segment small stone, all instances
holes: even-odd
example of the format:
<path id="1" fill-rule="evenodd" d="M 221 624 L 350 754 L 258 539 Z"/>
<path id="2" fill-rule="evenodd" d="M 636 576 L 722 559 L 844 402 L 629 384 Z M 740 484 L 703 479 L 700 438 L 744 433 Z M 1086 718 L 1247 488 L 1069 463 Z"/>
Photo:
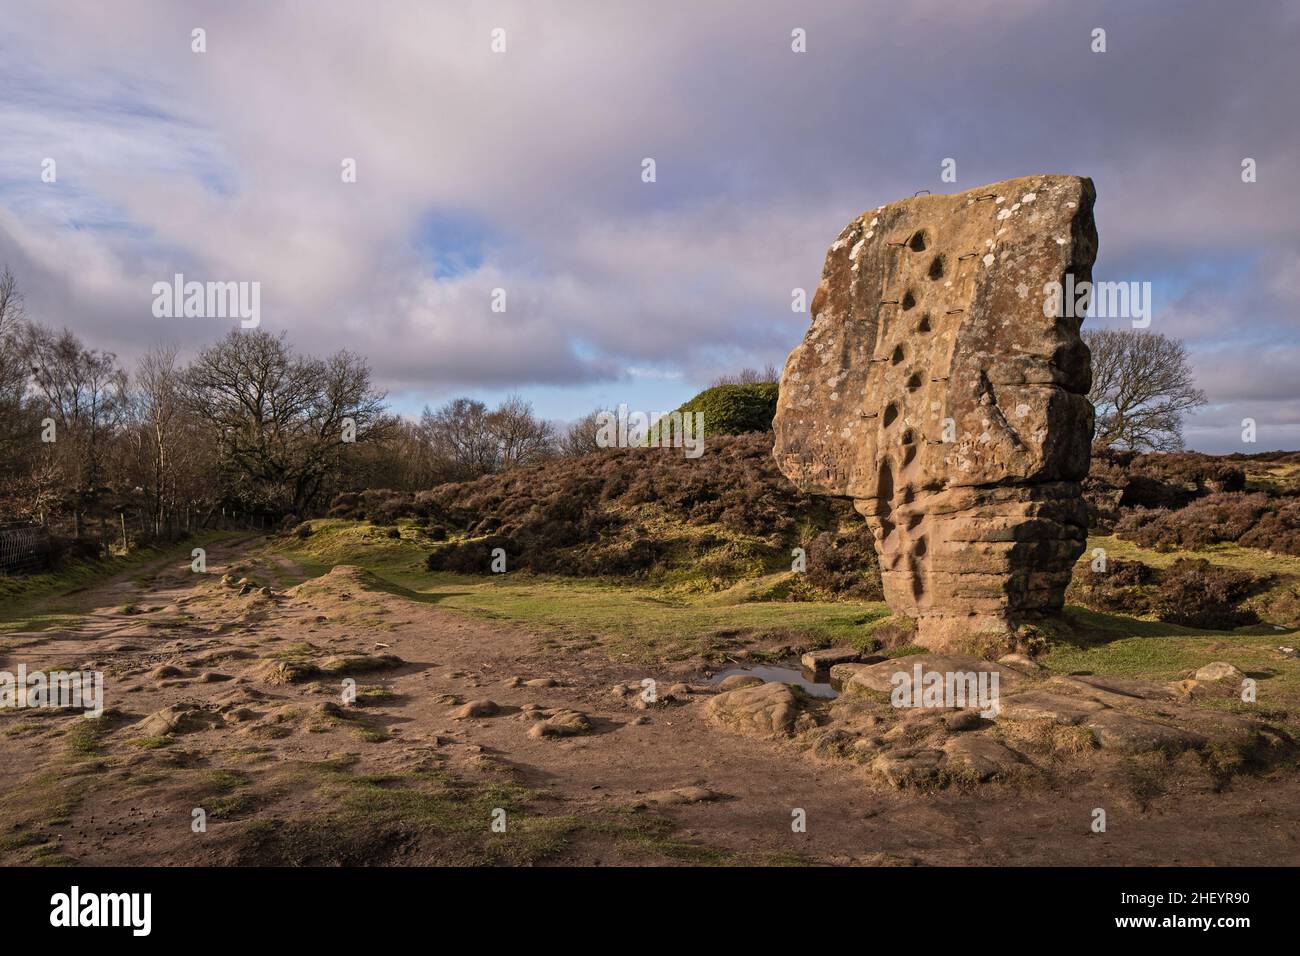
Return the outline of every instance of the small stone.
<path id="1" fill-rule="evenodd" d="M 727 677 L 718 683 L 717 688 L 720 692 L 729 692 L 738 689 L 760 685 L 764 683 L 762 679 L 752 675 L 746 674 L 735 674 Z"/>
<path id="2" fill-rule="evenodd" d="M 642 799 L 642 805 L 649 804 L 664 806 L 711 802 L 726 798 L 726 795 L 698 786 L 686 786 L 668 790 L 656 791 L 645 794 Z"/>
<path id="3" fill-rule="evenodd" d="M 139 736 L 150 737 L 181 734 L 199 731 L 209 728 L 219 719 L 216 714 L 196 704 L 178 703 L 162 709 L 148 716 L 137 725 L 135 729 Z"/>
<path id="4" fill-rule="evenodd" d="M 954 713 L 946 714 L 942 720 L 944 726 L 948 731 L 956 733 L 977 729 L 983 722 L 978 712 L 973 710 L 965 710 Z"/>
<path id="5" fill-rule="evenodd" d="M 978 734 L 968 734 L 948 740 L 944 745 L 945 769 L 972 777 L 981 782 L 1007 774 L 1016 769 L 1021 762 L 1019 755 L 991 737 Z"/>
<path id="6" fill-rule="evenodd" d="M 815 672 L 827 670 L 835 665 L 858 661 L 860 653 L 857 649 L 850 647 L 836 647 L 825 649 L 809 651 L 801 656 L 800 661 L 803 667 Z"/>
<path id="7" fill-rule="evenodd" d="M 529 736 L 534 738 L 576 736 L 587 733 L 592 729 L 588 717 L 579 711 L 569 710 L 560 710 L 550 717 L 533 725 L 529 731 Z"/>
<path id="8" fill-rule="evenodd" d="M 790 736 L 796 729 L 795 722 L 799 712 L 799 703 L 787 683 L 760 683 L 756 686 L 747 686 L 720 694 L 709 701 L 705 715 L 713 722 L 738 733 L 760 737 Z"/>
<path id="9" fill-rule="evenodd" d="M 1103 710 L 1105 705 L 1099 702 L 1058 694 L 1030 691 L 999 699 L 997 719 L 1013 721 L 1044 720 L 1056 724 L 1072 725 L 1077 724 L 1090 715 Z"/>
<path id="10" fill-rule="evenodd" d="M 1025 655 L 1017 653 L 1010 653 L 998 658 L 998 663 L 1031 677 L 1046 674 L 1047 668 Z"/>
<path id="11" fill-rule="evenodd" d="M 1211 698 L 1223 698 L 1236 696 L 1237 691 L 1236 687 L 1226 682 L 1210 681 L 1202 681 L 1194 679 L 1187 679 L 1179 681 L 1171 682 L 1170 687 L 1182 697 L 1189 700 Z"/>
<path id="12" fill-rule="evenodd" d="M 943 755 L 940 751 L 929 749 L 900 749 L 880 754 L 872 764 L 872 769 L 884 776 L 889 783 L 895 787 L 900 788 L 922 784 L 933 780 L 938 774 Z"/>
<path id="13" fill-rule="evenodd" d="M 1243 672 L 1233 665 L 1227 662 L 1217 661 L 1203 666 L 1196 671 L 1194 677 L 1198 681 L 1208 682 L 1231 681 L 1238 684 L 1244 677 Z"/>
<path id="14" fill-rule="evenodd" d="M 539 688 L 548 688 L 558 686 L 558 683 L 553 678 L 545 677 L 543 678 L 536 678 L 524 681 L 524 686 Z"/>
<path id="15" fill-rule="evenodd" d="M 493 701 L 486 699 L 480 699 L 467 702 L 452 713 L 453 718 L 458 720 L 496 716 L 500 711 L 499 706 Z"/>

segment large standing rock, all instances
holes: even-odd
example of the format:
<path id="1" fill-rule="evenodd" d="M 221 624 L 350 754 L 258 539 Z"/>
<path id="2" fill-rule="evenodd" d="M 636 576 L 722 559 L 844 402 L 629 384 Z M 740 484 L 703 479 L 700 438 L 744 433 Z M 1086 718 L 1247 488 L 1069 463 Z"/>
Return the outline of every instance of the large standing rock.
<path id="1" fill-rule="evenodd" d="M 1025 620 L 1060 610 L 1072 567 L 1086 545 L 1086 514 L 1080 483 L 1087 473 L 1093 424 L 1089 354 L 1079 337 L 1080 318 L 1044 314 L 1048 283 L 1090 282 L 1097 241 L 1092 212 L 1095 194 L 1090 180 L 1071 176 L 1032 176 L 945 196 L 919 196 L 868 211 L 844 229 L 829 250 L 812 306 L 813 324 L 784 367 L 775 425 L 775 456 L 783 472 L 804 491 L 852 498 L 874 533 L 890 608 L 918 619 L 918 642 L 940 651 L 981 633 L 1007 634 Z"/>

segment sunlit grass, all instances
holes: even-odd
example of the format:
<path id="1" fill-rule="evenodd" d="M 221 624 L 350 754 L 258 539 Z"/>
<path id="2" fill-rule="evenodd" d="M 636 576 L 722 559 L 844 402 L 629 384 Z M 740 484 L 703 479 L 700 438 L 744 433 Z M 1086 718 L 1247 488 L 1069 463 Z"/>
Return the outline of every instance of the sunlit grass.
<path id="1" fill-rule="evenodd" d="M 870 639 L 863 626 L 890 613 L 882 602 L 788 602 L 753 599 L 766 588 L 740 585 L 724 592 L 690 592 L 587 579 L 508 573 L 484 577 L 424 571 L 424 560 L 434 542 L 422 541 L 413 525 L 402 524 L 402 539 L 387 538 L 384 529 L 346 521 L 313 521 L 314 533 L 306 539 L 279 539 L 273 546 L 315 576 L 338 564 L 357 565 L 444 607 L 485 618 L 513 621 L 545 628 L 556 641 L 603 647 L 615 656 L 649 660 L 678 659 L 707 651 L 721 632 L 751 632 L 754 638 L 788 632 L 793 643 L 814 644 L 848 643 L 862 645 Z"/>

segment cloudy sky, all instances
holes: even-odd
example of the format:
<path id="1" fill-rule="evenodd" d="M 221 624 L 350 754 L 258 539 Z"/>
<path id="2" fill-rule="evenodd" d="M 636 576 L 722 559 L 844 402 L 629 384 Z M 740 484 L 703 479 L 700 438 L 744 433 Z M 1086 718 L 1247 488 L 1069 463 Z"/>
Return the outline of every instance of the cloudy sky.
<path id="1" fill-rule="evenodd" d="M 1208 451 L 1300 448 L 1300 56 L 1300 3 L 889 0 L 885 2 L 474 0 L 158 3 L 5 0 L 0 25 L 0 259 L 18 275 L 33 319 L 70 328 L 129 362 L 160 339 L 192 349 L 225 334 L 232 320 L 154 318 L 152 284 L 181 271 L 189 279 L 261 282 L 262 326 L 312 353 L 345 348 L 364 353 L 401 411 L 466 393 L 491 401 L 516 390 L 557 420 L 621 402 L 650 412 L 670 408 L 721 373 L 783 361 L 809 321 L 790 309 L 792 288 L 814 288 L 827 245 L 862 210 L 924 190 L 955 191 L 1038 171 L 1091 175 L 1098 189 L 1099 279 L 1152 282 L 1154 330 L 1186 339 L 1211 404 L 1188 423 L 1188 445 Z M 1241 445 L 1241 419 L 1258 421 L 1258 445 Z M 943 159 L 956 159 L 957 183 L 939 182 Z M 1256 160 L 1258 182 L 1243 184 L 1241 162 Z M 793 29 L 806 30 L 807 53 L 791 51 Z M 1106 52 L 1091 52 L 1093 29 L 1106 30 Z M 494 288 L 506 289 L 506 312 L 491 311 Z M 657 182 L 642 182 L 644 158 L 655 159 Z M 357 182 L 343 182 L 343 159 L 356 160 Z M 192 52 L 194 29 L 205 30 L 206 53 Z M 56 182 L 41 180 L 44 160 L 55 159 Z M 491 49 L 496 28 L 504 30 L 505 53 Z"/>

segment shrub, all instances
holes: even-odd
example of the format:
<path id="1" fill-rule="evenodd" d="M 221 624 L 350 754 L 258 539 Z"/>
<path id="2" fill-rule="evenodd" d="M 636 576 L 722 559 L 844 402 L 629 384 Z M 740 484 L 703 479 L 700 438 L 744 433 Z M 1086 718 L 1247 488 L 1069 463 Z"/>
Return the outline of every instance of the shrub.
<path id="1" fill-rule="evenodd" d="M 1068 594 L 1068 600 L 1099 611 L 1137 616 L 1150 616 L 1179 625 L 1210 629 L 1228 629 L 1258 623 L 1259 619 L 1254 611 L 1243 606 L 1243 602 L 1271 580 L 1248 572 L 1211 564 L 1208 560 L 1178 559 L 1167 568 L 1157 569 L 1138 561 L 1115 559 L 1109 563 L 1106 572 L 1097 572 L 1086 566 L 1076 569 Z"/>
<path id="2" fill-rule="evenodd" d="M 809 585 L 825 592 L 861 600 L 879 601 L 884 599 L 878 561 L 871 532 L 864 522 L 852 532 L 823 532 L 810 542 L 806 550 L 807 564 L 806 578 Z"/>
<path id="3" fill-rule="evenodd" d="M 703 412 L 705 436 L 769 431 L 775 415 L 779 386 L 774 382 L 747 384 L 726 384 L 714 386 L 698 394 L 676 410 L 682 413 Z"/>
<path id="4" fill-rule="evenodd" d="M 1161 572 L 1159 588 L 1153 600 L 1153 611 L 1161 620 L 1192 627 L 1216 629 L 1227 629 L 1258 623 L 1260 618 L 1252 611 L 1239 605 L 1254 592 L 1264 580 L 1248 572 L 1214 565 L 1205 560 L 1180 559 Z"/>
<path id="5" fill-rule="evenodd" d="M 1177 510 L 1162 509 L 1154 511 L 1139 508 L 1125 514 L 1115 526 L 1115 534 L 1145 547 L 1167 551 L 1175 548 L 1202 549 L 1218 542 L 1235 542 L 1247 535 L 1263 516 L 1276 508 L 1278 499 L 1263 493 L 1236 493 L 1212 494 Z"/>
<path id="6" fill-rule="evenodd" d="M 476 539 L 485 536 L 510 539 L 511 568 L 566 575 L 662 577 L 678 570 L 716 584 L 783 565 L 788 568 L 790 548 L 842 523 L 863 524 L 847 502 L 803 495 L 778 470 L 771 453 L 771 432 L 711 437 L 703 459 L 686 459 L 681 449 L 608 449 L 577 459 L 560 459 L 462 483 L 443 485 L 417 494 L 415 501 Z M 488 562 L 464 544 L 450 541 L 430 558 L 435 569 L 489 573 Z M 878 578 L 873 559 L 853 576 L 840 567 L 846 585 L 854 577 Z"/>

